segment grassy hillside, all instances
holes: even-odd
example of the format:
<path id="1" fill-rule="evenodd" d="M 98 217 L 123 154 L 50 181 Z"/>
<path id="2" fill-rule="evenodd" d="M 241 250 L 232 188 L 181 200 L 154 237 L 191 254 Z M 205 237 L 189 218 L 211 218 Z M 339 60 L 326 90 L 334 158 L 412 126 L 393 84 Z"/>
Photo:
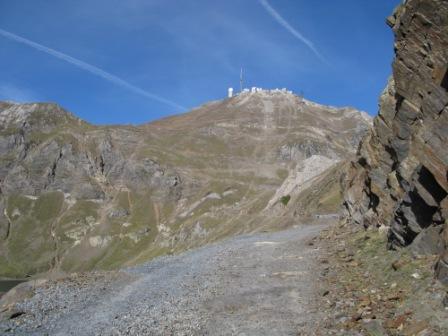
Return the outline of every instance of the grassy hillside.
<path id="1" fill-rule="evenodd" d="M 258 230 L 273 230 L 290 225 L 314 212 L 331 213 L 336 212 L 340 200 L 337 183 L 338 165 L 353 153 L 358 139 L 369 125 L 369 120 L 359 112 L 349 108 L 335 109 L 308 102 L 293 95 L 277 92 L 264 92 L 244 95 L 206 105 L 188 113 L 140 126 L 92 126 L 53 104 L 0 104 L 0 176 L 2 193 L 0 199 L 0 276 L 18 277 L 50 270 L 69 272 L 98 268 L 109 269 L 142 261 L 162 254 L 175 253 L 240 233 Z M 326 171 L 300 173 L 307 170 L 306 163 L 316 157 L 324 158 L 331 168 L 327 175 Z M 297 183 L 288 203 L 280 204 L 274 197 L 290 182 Z M 292 177 L 301 175 L 299 183 Z"/>

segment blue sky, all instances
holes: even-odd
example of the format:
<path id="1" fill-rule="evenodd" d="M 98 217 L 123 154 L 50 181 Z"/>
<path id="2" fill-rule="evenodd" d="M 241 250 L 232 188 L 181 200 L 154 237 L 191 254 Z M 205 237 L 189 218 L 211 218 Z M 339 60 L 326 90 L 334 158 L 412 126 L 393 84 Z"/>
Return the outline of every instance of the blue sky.
<path id="1" fill-rule="evenodd" d="M 297 93 L 303 92 L 306 98 L 320 103 L 338 106 L 353 106 L 375 115 L 379 96 L 390 74 L 393 54 L 393 34 L 384 21 L 399 1 L 395 0 L 362 1 L 358 0 L 230 0 L 226 1 L 208 0 L 32 0 L 0 0 L 0 79 L 0 100 L 56 102 L 86 120 L 96 124 L 138 124 L 182 111 L 182 107 L 189 109 L 209 101 L 225 98 L 228 87 L 239 87 L 240 68 L 244 67 L 246 85 L 267 88 L 286 87 Z"/>

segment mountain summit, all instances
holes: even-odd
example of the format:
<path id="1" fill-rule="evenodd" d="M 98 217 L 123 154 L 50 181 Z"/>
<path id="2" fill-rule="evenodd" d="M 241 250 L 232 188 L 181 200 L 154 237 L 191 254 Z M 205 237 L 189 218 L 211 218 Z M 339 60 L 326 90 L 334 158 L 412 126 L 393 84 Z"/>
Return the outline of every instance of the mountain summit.
<path id="1" fill-rule="evenodd" d="M 369 116 L 352 108 L 338 108 L 323 106 L 286 92 L 265 90 L 253 93 L 247 92 L 231 98 L 206 104 L 190 112 L 139 126 L 95 126 L 81 120 L 55 104 L 28 104 L 0 103 L 0 267 L 2 276 L 20 276 L 53 270 L 68 272 L 98 268 L 107 269 L 138 262 L 163 254 L 173 253 L 239 233 L 282 228 L 297 222 L 313 213 L 332 214 L 338 211 L 340 194 L 337 167 L 354 154 L 360 140 L 372 123 Z"/>

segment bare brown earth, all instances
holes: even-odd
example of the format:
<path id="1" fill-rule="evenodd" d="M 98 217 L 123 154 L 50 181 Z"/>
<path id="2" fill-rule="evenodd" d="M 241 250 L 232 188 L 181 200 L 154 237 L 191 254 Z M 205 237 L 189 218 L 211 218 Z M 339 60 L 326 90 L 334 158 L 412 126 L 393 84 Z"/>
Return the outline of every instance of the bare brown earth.
<path id="1" fill-rule="evenodd" d="M 321 323 L 321 335 L 417 336 L 448 335 L 448 294 L 446 289 L 434 276 L 433 270 L 437 260 L 437 255 L 417 256 L 408 249 L 403 249 L 398 252 L 386 249 L 387 239 L 386 234 L 373 229 L 368 230 L 342 222 L 322 232 L 318 238 L 309 243 L 321 247 L 322 254 L 320 258 L 320 309 L 324 317 Z"/>

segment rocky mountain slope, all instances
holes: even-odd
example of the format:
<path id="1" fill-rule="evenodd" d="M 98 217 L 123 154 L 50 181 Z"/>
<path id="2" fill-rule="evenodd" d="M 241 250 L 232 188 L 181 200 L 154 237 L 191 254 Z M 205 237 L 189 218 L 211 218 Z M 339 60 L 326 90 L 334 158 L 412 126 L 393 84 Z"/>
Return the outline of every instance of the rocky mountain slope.
<path id="1" fill-rule="evenodd" d="M 447 227 L 448 211 L 448 148 L 446 144 L 448 137 L 448 2 L 443 0 L 409 0 L 399 7 L 387 22 L 392 27 L 396 38 L 395 47 L 396 55 L 393 67 L 393 75 L 381 97 L 381 105 L 379 115 L 375 119 L 373 128 L 360 147 L 357 159 L 351 166 L 345 180 L 345 205 L 348 217 L 353 222 L 367 226 L 389 228 L 389 246 L 394 247 L 411 245 L 416 254 L 441 254 L 437 269 L 439 279 L 448 285 L 448 231 Z"/>
<path id="2" fill-rule="evenodd" d="M 239 233 L 283 228 L 312 213 L 329 214 L 336 212 L 340 202 L 337 168 L 354 153 L 358 143 L 371 123 L 368 116 L 350 108 L 340 109 L 322 106 L 282 91 L 263 91 L 255 93 L 244 93 L 233 98 L 207 104 L 185 114 L 138 126 L 94 126 L 83 121 L 54 104 L 26 104 L 0 103 L 0 276 L 20 277 L 50 270 L 68 272 L 98 268 L 107 269 L 136 263 L 158 255 L 174 253 Z"/>

